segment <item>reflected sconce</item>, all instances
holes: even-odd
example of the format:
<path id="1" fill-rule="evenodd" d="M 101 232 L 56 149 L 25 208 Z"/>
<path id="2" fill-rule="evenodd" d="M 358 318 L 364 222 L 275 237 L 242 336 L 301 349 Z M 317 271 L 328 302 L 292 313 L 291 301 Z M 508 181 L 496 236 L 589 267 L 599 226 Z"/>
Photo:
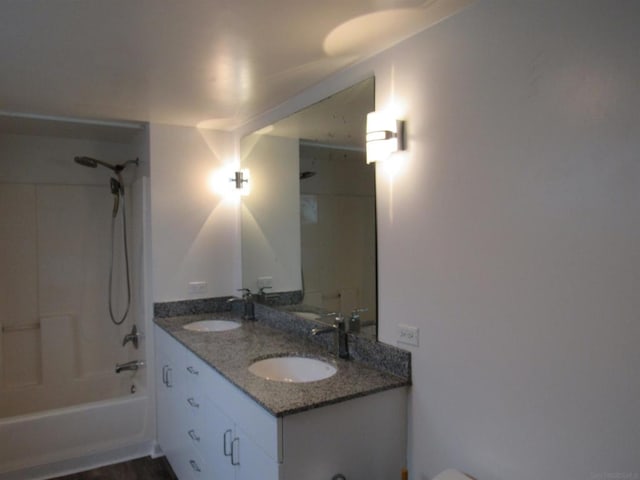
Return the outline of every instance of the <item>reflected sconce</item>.
<path id="1" fill-rule="evenodd" d="M 241 195 L 245 196 L 249 194 L 250 189 L 249 182 L 249 173 L 248 169 L 242 169 L 244 170 L 235 171 L 233 177 L 228 180 L 233 183 L 235 187 L 235 191 Z"/>
<path id="2" fill-rule="evenodd" d="M 385 160 L 395 152 L 406 150 L 405 129 L 405 122 L 401 120 L 397 120 L 381 112 L 372 112 L 367 115 L 366 140 L 366 162 L 369 163 Z"/>

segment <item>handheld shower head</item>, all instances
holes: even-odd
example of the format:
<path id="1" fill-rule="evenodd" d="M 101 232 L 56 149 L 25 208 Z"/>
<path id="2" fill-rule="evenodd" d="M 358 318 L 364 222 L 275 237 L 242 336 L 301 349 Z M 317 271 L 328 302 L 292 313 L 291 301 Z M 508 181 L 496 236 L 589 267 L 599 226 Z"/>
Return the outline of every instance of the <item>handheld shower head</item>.
<path id="1" fill-rule="evenodd" d="M 74 159 L 75 162 L 86 167 L 95 168 L 99 165 L 103 166 L 111 170 L 117 174 L 124 170 L 126 166 L 130 164 L 139 165 L 139 159 L 129 160 L 122 164 L 114 165 L 104 161 L 85 156 L 76 156 Z"/>
<path id="2" fill-rule="evenodd" d="M 86 167 L 95 168 L 99 165 L 103 166 L 115 172 L 119 172 L 123 167 L 113 165 L 107 162 L 100 160 L 95 159 L 90 157 L 83 156 L 81 157 L 75 157 L 74 160 L 77 163 Z"/>
<path id="3" fill-rule="evenodd" d="M 94 159 L 89 157 L 84 156 L 80 157 L 81 156 L 76 156 L 74 159 L 75 162 L 83 166 L 85 166 L 91 168 L 96 168 L 98 164 L 97 160 Z"/>

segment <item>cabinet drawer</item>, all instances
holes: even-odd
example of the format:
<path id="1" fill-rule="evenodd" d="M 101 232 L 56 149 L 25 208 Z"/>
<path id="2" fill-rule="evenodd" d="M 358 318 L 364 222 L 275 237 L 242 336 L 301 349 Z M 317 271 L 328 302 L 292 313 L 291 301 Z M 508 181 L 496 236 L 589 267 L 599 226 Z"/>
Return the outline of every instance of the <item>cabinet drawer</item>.
<path id="1" fill-rule="evenodd" d="M 225 431 L 232 430 L 233 422 L 225 415 L 209 400 L 205 396 L 199 414 L 188 416 L 185 432 L 186 437 L 199 452 L 202 457 L 207 459 L 213 456 L 225 456 Z"/>
<path id="2" fill-rule="evenodd" d="M 180 478 L 180 480 L 211 480 L 213 476 L 208 465 L 195 449 L 191 448 L 186 451 L 182 459 L 183 464 L 181 470 L 187 478 L 187 479 Z"/>

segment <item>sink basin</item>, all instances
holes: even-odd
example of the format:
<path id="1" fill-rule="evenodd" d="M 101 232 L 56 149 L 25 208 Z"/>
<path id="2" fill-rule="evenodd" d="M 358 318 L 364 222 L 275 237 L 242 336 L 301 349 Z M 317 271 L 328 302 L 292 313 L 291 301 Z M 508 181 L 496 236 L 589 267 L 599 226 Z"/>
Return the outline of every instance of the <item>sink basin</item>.
<path id="1" fill-rule="evenodd" d="M 316 320 L 322 317 L 320 315 L 312 312 L 298 311 L 294 311 L 290 312 L 292 313 L 303 318 L 307 320 Z"/>
<path id="2" fill-rule="evenodd" d="M 249 371 L 254 374 L 265 379 L 269 380 L 293 383 L 304 383 L 322 380 L 331 377 L 337 372 L 337 368 L 330 363 L 322 360 L 312 358 L 295 356 L 286 356 L 265 359 L 257 361 L 249 366 Z"/>
<path id="3" fill-rule="evenodd" d="M 190 331 L 203 332 L 218 332 L 232 330 L 240 327 L 241 325 L 239 322 L 227 320 L 211 319 L 213 320 L 208 320 L 198 321 L 187 324 L 183 326 L 183 328 Z"/>

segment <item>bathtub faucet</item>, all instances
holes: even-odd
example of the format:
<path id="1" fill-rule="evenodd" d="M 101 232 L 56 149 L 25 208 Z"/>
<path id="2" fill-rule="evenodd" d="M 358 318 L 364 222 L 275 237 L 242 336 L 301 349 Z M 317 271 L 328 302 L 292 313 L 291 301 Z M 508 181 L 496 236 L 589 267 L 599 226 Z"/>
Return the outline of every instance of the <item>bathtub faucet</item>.
<path id="1" fill-rule="evenodd" d="M 124 347 L 128 342 L 132 343 L 135 349 L 138 349 L 139 344 L 139 340 L 142 336 L 142 335 L 137 329 L 136 325 L 133 325 L 132 330 L 132 331 L 124 336 L 122 346 Z"/>
<path id="2" fill-rule="evenodd" d="M 116 374 L 126 370 L 127 371 L 137 371 L 137 370 L 145 365 L 144 361 L 136 360 L 132 361 L 120 364 L 116 364 L 115 371 Z"/>

